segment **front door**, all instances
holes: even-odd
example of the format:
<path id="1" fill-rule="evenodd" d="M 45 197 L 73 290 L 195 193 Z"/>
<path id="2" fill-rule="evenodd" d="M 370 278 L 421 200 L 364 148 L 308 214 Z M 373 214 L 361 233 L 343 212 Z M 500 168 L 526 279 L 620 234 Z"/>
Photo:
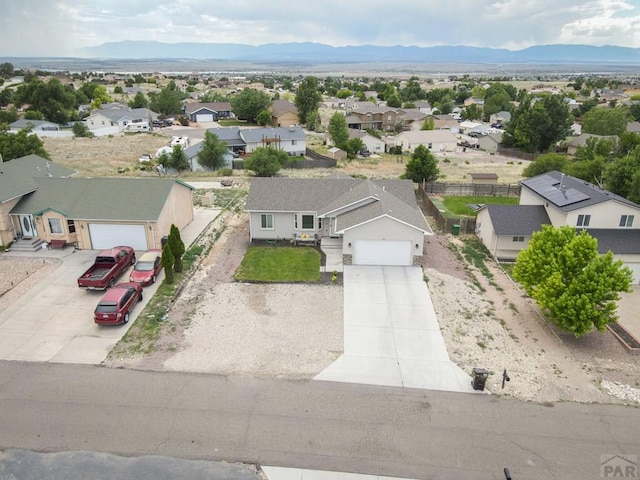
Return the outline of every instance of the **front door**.
<path id="1" fill-rule="evenodd" d="M 20 228 L 22 235 L 22 237 L 27 238 L 31 238 L 36 236 L 35 225 L 33 221 L 33 216 L 29 214 L 25 215 L 22 214 L 18 216 L 19 218 Z"/>

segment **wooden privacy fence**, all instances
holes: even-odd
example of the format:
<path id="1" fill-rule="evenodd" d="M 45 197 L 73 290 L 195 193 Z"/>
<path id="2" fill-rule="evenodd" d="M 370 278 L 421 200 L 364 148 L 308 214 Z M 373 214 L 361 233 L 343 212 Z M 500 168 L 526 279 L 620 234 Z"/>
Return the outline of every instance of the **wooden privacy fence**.
<path id="1" fill-rule="evenodd" d="M 432 201 L 423 187 L 419 184 L 417 192 L 417 197 L 423 211 L 429 216 L 434 217 L 437 228 L 441 231 L 445 233 L 475 234 L 476 222 L 476 218 L 471 216 L 455 217 L 451 217 L 445 216 L 445 212 L 439 208 Z"/>
<path id="2" fill-rule="evenodd" d="M 508 184 L 489 184 L 467 183 L 443 182 L 436 182 L 434 183 L 428 183 L 424 185 L 424 189 L 427 194 L 432 195 L 465 196 L 488 196 L 511 197 L 520 197 L 520 186 Z"/>
<path id="3" fill-rule="evenodd" d="M 295 157 L 296 159 L 287 163 L 284 168 L 302 169 L 309 168 L 334 168 L 337 164 L 337 160 L 317 153 L 309 149 L 307 149 L 304 157 Z M 232 168 L 235 170 L 239 170 L 244 169 L 244 159 L 235 159 L 232 163 Z"/>

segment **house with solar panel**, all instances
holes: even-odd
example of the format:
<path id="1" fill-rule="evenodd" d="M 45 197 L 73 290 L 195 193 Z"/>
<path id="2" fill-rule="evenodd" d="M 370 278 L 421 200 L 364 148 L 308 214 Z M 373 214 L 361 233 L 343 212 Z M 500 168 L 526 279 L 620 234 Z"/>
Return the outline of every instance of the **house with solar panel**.
<path id="1" fill-rule="evenodd" d="M 527 246 L 533 233 L 540 230 L 546 224 L 558 227 L 569 225 L 586 231 L 598 241 L 598 251 L 603 254 L 610 251 L 634 272 L 634 283 L 640 284 L 640 205 L 583 180 L 555 171 L 520 181 L 521 190 L 519 205 L 484 205 L 477 212 L 476 233 L 495 258 L 502 261 L 515 260 L 519 252 Z"/>

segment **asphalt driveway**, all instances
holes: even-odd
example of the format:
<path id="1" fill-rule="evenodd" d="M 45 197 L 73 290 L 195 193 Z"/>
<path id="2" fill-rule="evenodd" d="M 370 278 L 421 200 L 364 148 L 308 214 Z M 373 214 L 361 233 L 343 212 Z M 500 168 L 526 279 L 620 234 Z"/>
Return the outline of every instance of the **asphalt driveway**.
<path id="1" fill-rule="evenodd" d="M 470 376 L 450 361 L 421 268 L 414 267 L 344 266 L 344 354 L 314 379 L 321 380 L 464 392 L 473 392 Z"/>

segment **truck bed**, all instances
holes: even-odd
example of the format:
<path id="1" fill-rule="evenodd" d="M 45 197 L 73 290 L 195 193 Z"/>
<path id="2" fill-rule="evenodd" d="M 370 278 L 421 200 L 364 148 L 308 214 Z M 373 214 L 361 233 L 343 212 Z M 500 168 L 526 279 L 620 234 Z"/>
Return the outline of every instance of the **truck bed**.
<path id="1" fill-rule="evenodd" d="M 103 278 L 112 270 L 113 266 L 108 267 L 97 267 L 90 270 L 86 272 L 80 279 L 93 280 L 98 280 Z"/>

